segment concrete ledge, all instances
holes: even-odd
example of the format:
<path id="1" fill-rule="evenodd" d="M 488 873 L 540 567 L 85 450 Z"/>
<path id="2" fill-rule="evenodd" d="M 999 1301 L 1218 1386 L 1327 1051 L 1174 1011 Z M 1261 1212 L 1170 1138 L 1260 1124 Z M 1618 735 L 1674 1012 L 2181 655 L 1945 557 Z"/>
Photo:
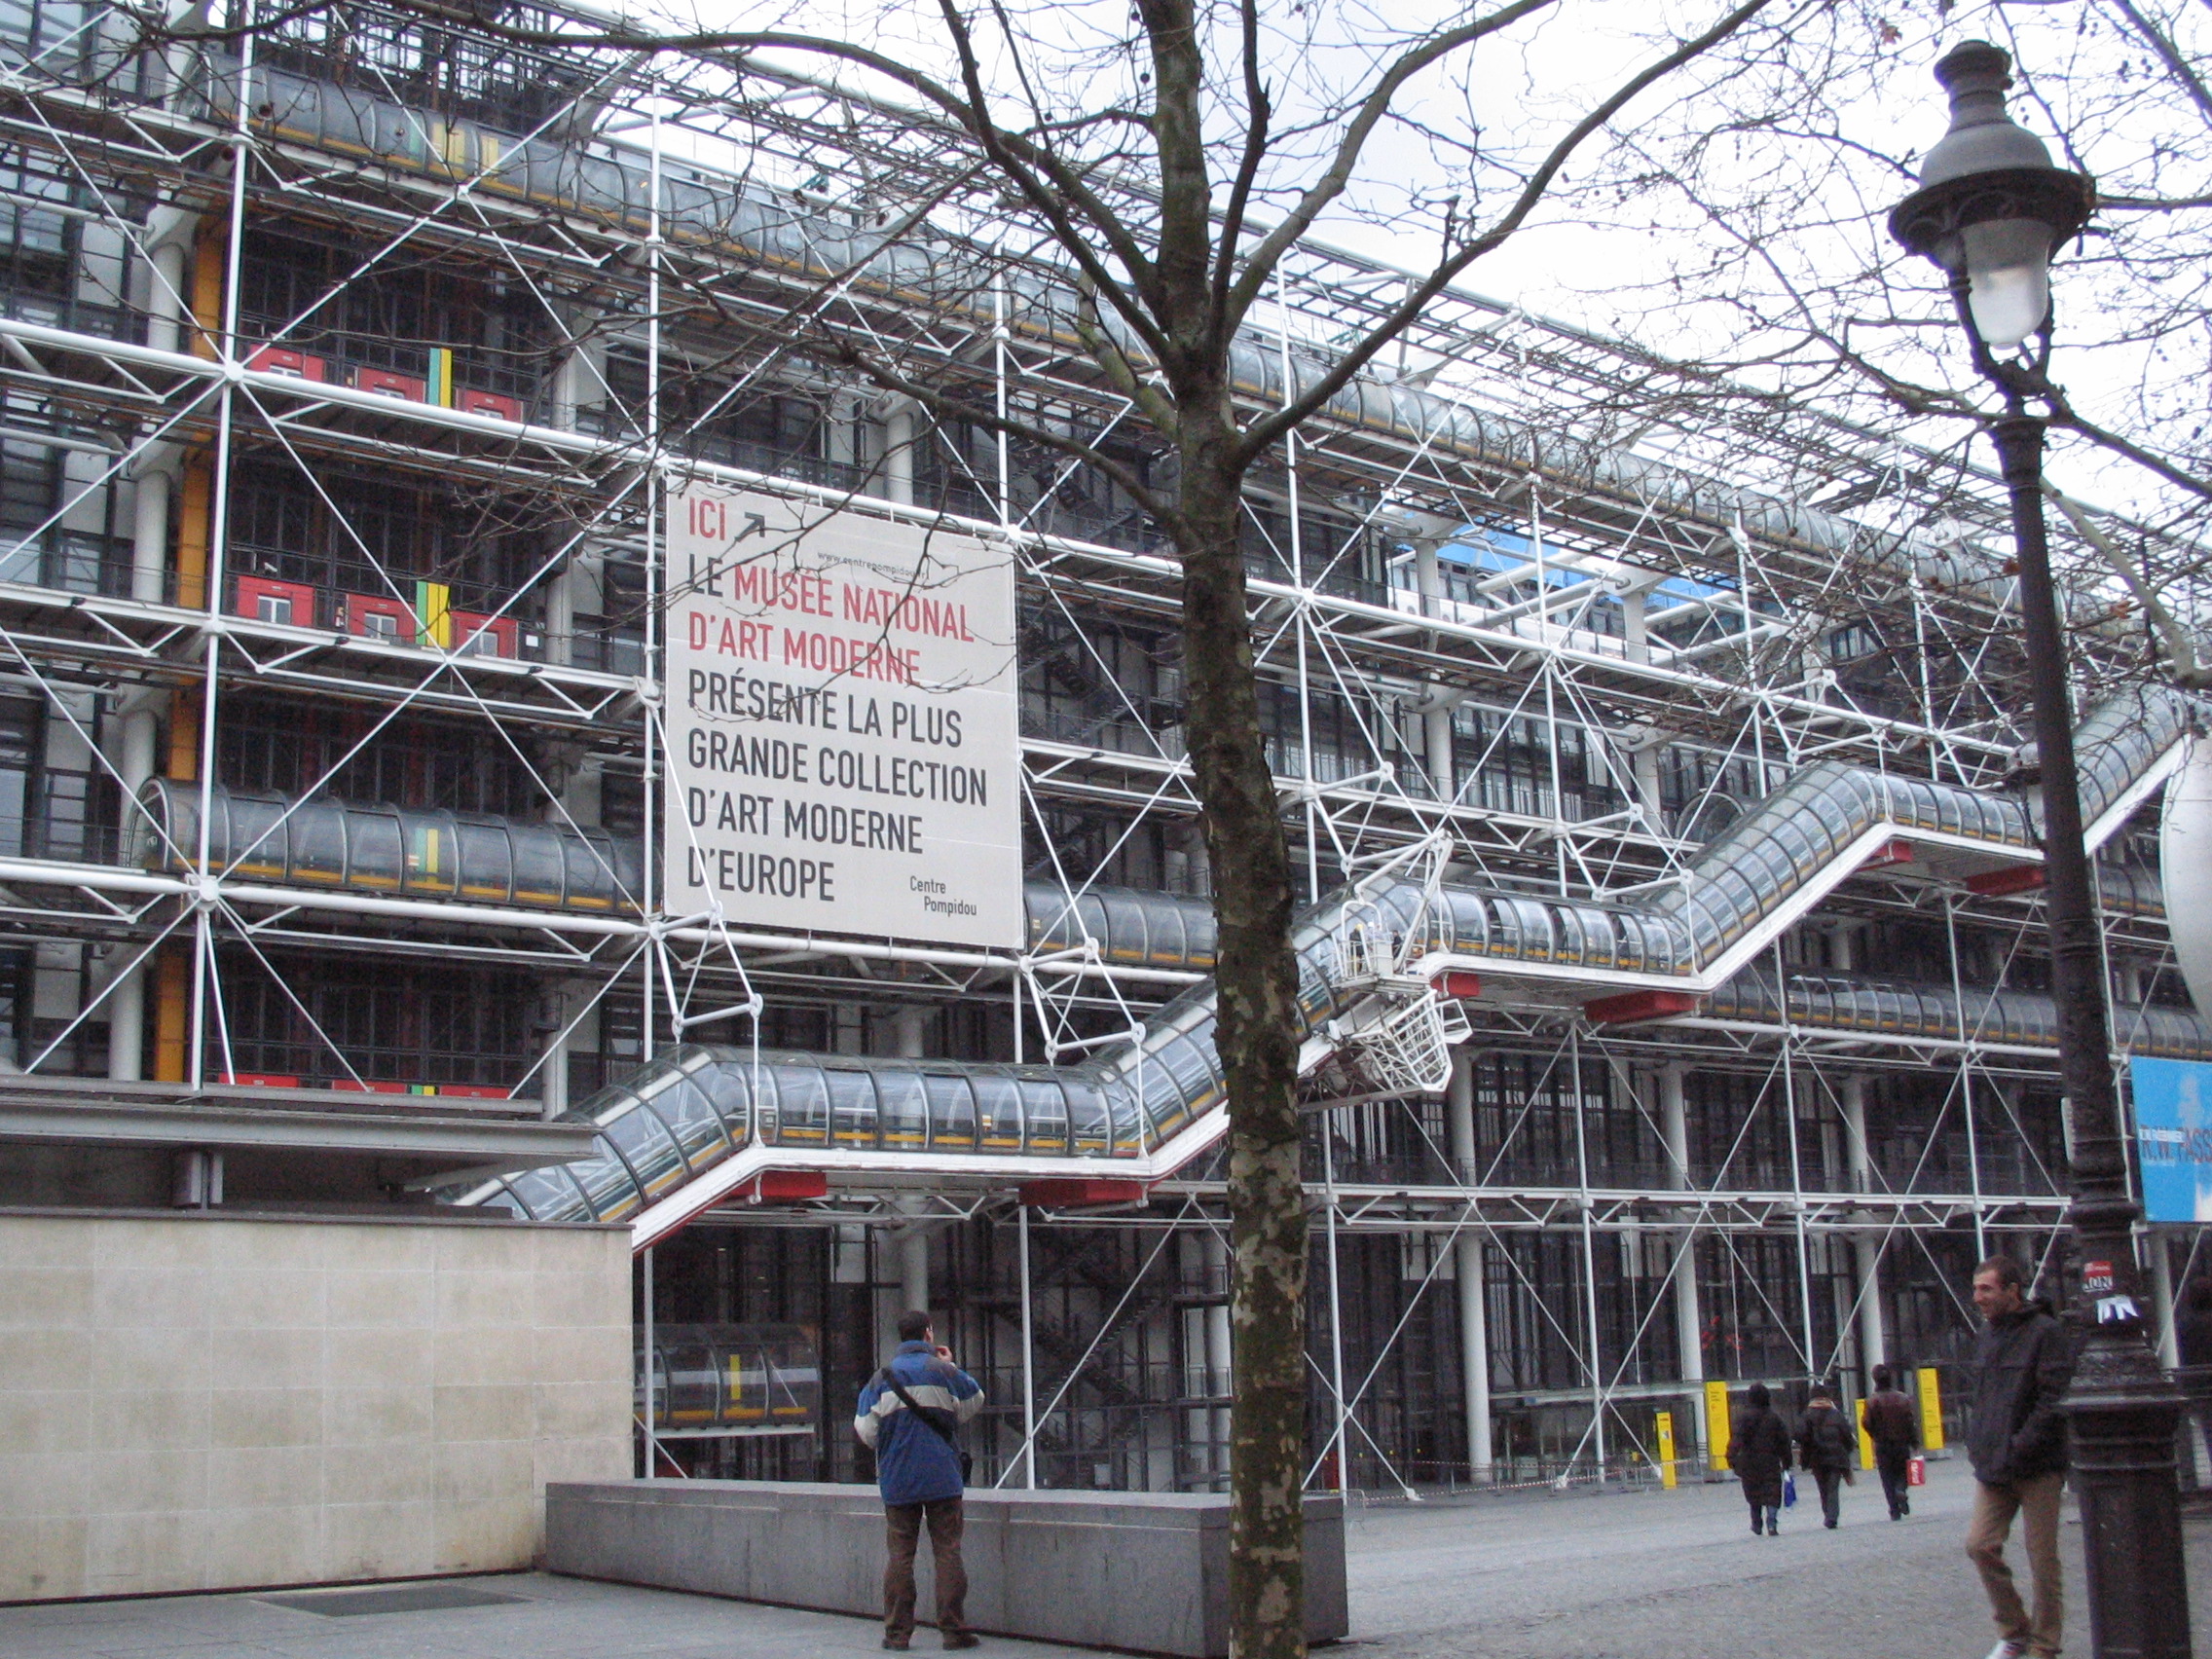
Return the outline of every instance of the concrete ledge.
<path id="1" fill-rule="evenodd" d="M 1227 1655 L 1228 1498 L 1218 1495 L 975 1491 L 967 1495 L 964 1555 L 970 1581 L 967 1617 L 977 1631 L 1092 1647 L 1210 1659 Z M 546 1566 L 554 1572 L 879 1618 L 885 1545 L 881 1504 L 870 1486 L 802 1483 L 640 1480 L 616 1483 L 549 1485 L 546 1490 Z M 1329 1495 L 1306 1499 L 1308 1641 L 1340 1640 L 1348 1633 L 1342 1499 Z M 917 1573 L 921 1614 L 934 1609 L 934 1582 L 926 1544 Z"/>

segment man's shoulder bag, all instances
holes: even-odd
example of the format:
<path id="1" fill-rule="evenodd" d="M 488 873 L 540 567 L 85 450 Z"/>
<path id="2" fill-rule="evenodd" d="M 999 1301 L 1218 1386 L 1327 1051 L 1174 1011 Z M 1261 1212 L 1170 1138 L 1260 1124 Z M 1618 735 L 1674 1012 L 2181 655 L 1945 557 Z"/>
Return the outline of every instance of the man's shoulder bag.
<path id="1" fill-rule="evenodd" d="M 879 1379 L 918 1419 L 941 1437 L 957 1456 L 963 1486 L 972 1479 L 973 1455 L 961 1447 L 956 1436 L 956 1420 L 950 1413 L 940 1408 L 923 1406 L 916 1402 L 887 1365 L 879 1374 Z"/>

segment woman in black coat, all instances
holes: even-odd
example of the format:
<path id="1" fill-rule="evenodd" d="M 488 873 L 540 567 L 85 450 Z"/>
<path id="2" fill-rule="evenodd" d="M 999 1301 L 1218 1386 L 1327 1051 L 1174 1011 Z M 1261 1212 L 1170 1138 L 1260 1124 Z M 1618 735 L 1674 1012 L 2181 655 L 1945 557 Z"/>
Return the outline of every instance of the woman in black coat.
<path id="1" fill-rule="evenodd" d="M 1786 1426 L 1770 1406 L 1770 1393 L 1764 1384 L 1754 1382 L 1747 1389 L 1748 1410 L 1735 1419 L 1727 1455 L 1729 1465 L 1739 1476 L 1750 1512 L 1752 1534 L 1778 1535 L 1778 1519 L 1783 1497 L 1784 1476 L 1790 1460 L 1791 1443 Z"/>

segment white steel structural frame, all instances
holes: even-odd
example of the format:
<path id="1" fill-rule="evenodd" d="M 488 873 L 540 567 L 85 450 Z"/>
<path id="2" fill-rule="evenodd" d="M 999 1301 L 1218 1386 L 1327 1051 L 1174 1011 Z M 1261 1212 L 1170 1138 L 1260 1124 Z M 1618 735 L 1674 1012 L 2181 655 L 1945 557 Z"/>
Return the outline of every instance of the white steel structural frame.
<path id="1" fill-rule="evenodd" d="M 646 394 L 630 432 L 471 413 L 257 368 L 240 314 L 248 241 L 273 210 L 350 219 L 383 242 L 315 305 L 406 257 L 479 260 L 535 290 L 632 239 L 488 194 L 485 166 L 378 168 L 254 125 L 252 34 L 240 44 L 230 114 L 132 100 L 25 62 L 8 66 L 0 140 L 84 190 L 69 211 L 112 240 L 127 274 L 110 311 L 194 326 L 193 303 L 115 179 L 139 180 L 172 213 L 223 218 L 219 317 L 198 350 L 105 334 L 11 299 L 0 311 L 7 392 L 72 412 L 38 440 L 90 459 L 18 542 L 47 542 L 132 479 L 142 492 L 179 439 L 212 453 L 200 599 L 0 582 L 0 645 L 127 800 L 140 788 L 76 711 L 84 697 L 143 688 L 197 700 L 198 822 L 190 872 L 30 856 L 0 858 L 1 920 L 31 944 L 125 943 L 142 958 L 190 919 L 192 972 L 183 1090 L 236 1072 L 216 948 L 249 950 L 312 1027 L 313 1015 L 262 945 L 474 959 L 594 983 L 560 1028 L 564 1041 L 618 984 L 636 985 L 645 1046 L 709 1019 L 757 1045 L 762 999 L 817 1006 L 885 989 L 928 1007 L 982 992 L 1014 1000 L 1015 1041 L 1052 1060 L 1117 1040 L 1194 975 L 1070 951 L 980 951 L 880 939 L 825 939 L 670 913 L 655 900 L 653 808 L 669 767 L 650 672 L 665 571 L 657 501 L 677 474 L 781 492 L 828 511 L 944 524 L 1003 546 L 1040 612 L 1081 618 L 1170 632 L 1176 569 L 1165 556 L 1033 525 L 1064 464 L 1023 505 L 1003 435 L 966 516 L 902 498 L 894 422 L 931 442 L 910 413 L 852 426 L 882 465 L 858 491 L 687 454 L 721 406 L 799 363 L 759 352 L 702 413 L 663 421 L 671 293 L 692 293 L 707 257 L 663 236 L 664 171 L 766 133 L 756 178 L 840 153 L 859 180 L 895 163 L 919 179 L 928 164 L 887 146 L 884 113 L 793 82 L 767 111 L 715 101 L 721 65 L 682 59 L 649 77 L 585 76 L 563 115 L 593 103 L 602 142 L 637 157 L 649 180 L 642 253 Z M 1607 899 L 1678 878 L 1732 772 L 1754 792 L 1821 757 L 1985 788 L 2002 784 L 2020 737 L 2006 718 L 2005 587 L 1972 552 L 2004 519 L 1990 481 L 1940 457 L 1730 388 L 1695 399 L 1646 353 L 1456 292 L 1406 339 L 1405 376 L 1447 362 L 1433 394 L 1530 433 L 1562 428 L 1561 460 L 1446 455 L 1430 436 L 1317 421 L 1254 487 L 1255 633 L 1261 672 L 1295 708 L 1280 779 L 1315 896 L 1350 867 L 1443 830 L 1459 844 L 1455 880 Z M 1916 1243 L 1957 1227 L 2046 1245 L 2059 1210 L 2053 1193 L 1984 1186 L 1973 1097 L 2049 1076 L 2047 1052 L 1994 1043 L 1827 1031 L 1795 1022 L 1681 1016 L 1626 1030 L 1590 1025 L 1580 1006 L 1614 985 L 1589 975 L 1554 987 L 1524 980 L 1482 1006 L 1481 1049 L 1567 1066 L 1779 1076 L 1793 1176 L 1787 1186 L 1594 1181 L 1577 1080 L 1573 1179 L 1503 1184 L 1443 1158 L 1457 1180 L 1409 1183 L 1346 1178 L 1328 1140 L 1321 1198 L 1334 1290 L 1338 1235 L 1473 1236 L 1478 1265 L 1516 1234 L 1569 1236 L 1580 1250 L 1580 1305 L 1545 1310 L 1564 1331 L 1581 1326 L 1589 1426 L 1576 1465 L 1604 1469 L 1619 1372 L 1597 1328 L 1602 1246 L 1689 1208 L 1686 1237 L 1788 1239 L 1804 1373 L 1834 1368 L 1847 1338 L 1814 1351 L 1813 1258 L 1838 1239 Z M 585 739 L 640 769 L 647 847 L 634 914 L 587 914 L 290 886 L 217 866 L 209 841 L 230 688 L 354 703 L 383 726 L 424 712 L 479 722 L 528 769 L 571 830 L 571 806 L 522 740 Z M 568 536 L 507 606 L 559 579 L 584 545 L 642 550 L 642 675 L 427 649 L 239 615 L 226 600 L 235 446 L 245 433 L 281 450 L 395 599 L 404 589 L 319 482 L 318 467 L 355 464 L 576 500 Z M 1186 830 L 1196 809 L 1187 764 L 1108 672 L 1107 743 L 1025 735 L 1022 783 L 1041 873 L 1069 900 L 1116 880 L 1139 832 Z M 1804 1180 L 1797 1122 L 1843 1124 L 1844 1081 L 1940 1067 L 1968 1139 L 1967 1186 L 1874 1193 Z M 995 409 L 1068 407 L 1110 432 L 1126 409 L 1007 322 L 1002 269 L 988 313 L 908 316 L 916 355 L 985 384 Z M 1963 898 L 1938 870 L 1907 867 L 1856 877 L 1789 931 L 1801 963 L 1817 929 L 1941 918 L 1959 1001 L 1961 926 L 2010 966 L 2035 958 L 2032 900 Z M 1286 266 L 1266 349 L 1287 366 L 1381 308 L 1404 273 L 1316 244 Z M 1747 523 L 1745 487 L 1788 502 L 1842 479 L 1862 490 L 1867 548 L 1908 531 L 1895 593 L 1851 592 L 1869 569 Z M 1634 424 L 1637 457 L 1729 478 L 1701 511 L 1636 495 L 1598 467 Z M 1902 706 L 1856 692 L 1836 636 L 1856 627 L 1911 637 Z M 2163 946 L 2156 917 L 2115 908 L 2109 940 L 2128 973 L 2156 977 Z M 2120 615 L 2082 618 L 2089 677 L 2116 682 L 2130 670 Z M 1329 1366 L 1340 1456 L 1363 1426 L 1340 1345 Z M 892 308 L 810 277 L 793 290 L 874 327 Z M 1087 811 L 1119 828 L 1082 864 L 1050 814 Z M 732 339 L 755 338 L 782 297 L 769 288 L 728 295 Z M 607 383 L 584 348 L 620 306 L 570 332 L 571 359 Z M 72 1009 L 53 1051 L 117 990 L 129 969 Z M 842 1212 L 869 1201 L 870 1161 L 839 1176 Z M 1404 1102 L 1326 1110 L 1330 1121 L 1420 1115 Z M 2187 552 L 2116 523 L 2169 571 Z M 1358 568 L 1403 542 L 1414 556 L 1374 580 Z M 1192 1178 L 1161 1191 L 1217 1205 L 1218 1184 Z M 1661 757 L 1685 781 L 1672 808 L 1660 799 Z M 1493 1169 L 1513 1151 L 1515 1130 L 1481 1150 Z M 1138 1219 L 1057 1217 L 1051 1225 L 1149 1225 Z M 314 1033 L 357 1085 L 344 1042 Z M 2099 828 L 2119 838 L 2142 796 Z M 1762 1086 L 1744 1118 L 1776 1110 Z"/>

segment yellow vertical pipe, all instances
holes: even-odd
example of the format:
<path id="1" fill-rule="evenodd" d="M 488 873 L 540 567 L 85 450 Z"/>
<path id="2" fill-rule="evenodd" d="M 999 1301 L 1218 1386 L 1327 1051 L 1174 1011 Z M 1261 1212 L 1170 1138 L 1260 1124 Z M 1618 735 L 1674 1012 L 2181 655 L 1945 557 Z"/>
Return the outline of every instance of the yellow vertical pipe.
<path id="1" fill-rule="evenodd" d="M 227 237 L 217 226 L 219 215 L 209 214 L 194 242 L 190 301 L 193 323 L 191 350 L 194 354 L 212 360 L 218 356 L 217 345 L 221 337 L 223 307 L 223 284 Z"/>
<path id="2" fill-rule="evenodd" d="M 212 466 L 203 453 L 188 458 L 183 468 L 176 543 L 177 557 L 175 604 L 186 608 L 203 608 L 208 607 L 207 578 L 212 508 Z"/>
<path id="3" fill-rule="evenodd" d="M 183 950 L 172 945 L 165 947 L 158 955 L 154 1068 L 155 1081 L 182 1084 L 186 1077 L 186 1051 L 189 1014 L 190 980 L 188 958 Z"/>
<path id="4" fill-rule="evenodd" d="M 183 687 L 172 692 L 170 702 L 169 736 L 165 776 L 172 781 L 191 782 L 198 780 L 201 743 L 201 713 L 200 694 L 195 687 Z M 196 849 L 184 848 L 187 857 L 197 857 Z"/>

